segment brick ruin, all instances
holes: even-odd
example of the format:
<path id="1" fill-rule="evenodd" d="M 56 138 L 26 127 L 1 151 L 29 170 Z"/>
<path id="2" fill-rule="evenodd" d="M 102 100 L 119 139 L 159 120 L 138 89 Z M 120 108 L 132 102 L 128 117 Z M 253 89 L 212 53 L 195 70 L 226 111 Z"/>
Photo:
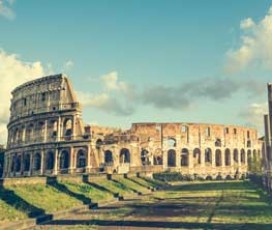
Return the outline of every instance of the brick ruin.
<path id="1" fill-rule="evenodd" d="M 5 153 L 4 177 L 14 177 L 103 172 L 107 173 L 152 172 L 170 171 L 181 172 L 182 174 L 215 178 L 219 176 L 223 178 L 246 174 L 250 163 L 254 159 L 262 157 L 263 141 L 259 140 L 255 129 L 240 126 L 228 125 L 185 123 L 135 123 L 127 130 L 85 125 L 82 120 L 82 110 L 68 77 L 61 75 L 48 76 L 26 83 L 13 89 L 10 111 L 10 119 L 8 125 L 8 136 L 7 149 Z"/>

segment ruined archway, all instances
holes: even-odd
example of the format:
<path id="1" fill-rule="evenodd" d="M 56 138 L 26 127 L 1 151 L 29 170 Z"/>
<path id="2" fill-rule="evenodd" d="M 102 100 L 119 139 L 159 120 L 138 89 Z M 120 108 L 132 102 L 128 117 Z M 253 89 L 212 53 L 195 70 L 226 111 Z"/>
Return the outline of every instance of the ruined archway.
<path id="1" fill-rule="evenodd" d="M 30 171 L 30 154 L 24 154 L 24 171 L 26 172 Z"/>
<path id="2" fill-rule="evenodd" d="M 60 170 L 67 169 L 69 168 L 70 161 L 69 159 L 69 155 L 70 155 L 68 151 L 67 150 L 63 150 L 60 154 L 60 158 L 59 165 Z"/>
<path id="3" fill-rule="evenodd" d="M 120 161 L 121 164 L 126 163 L 130 163 L 130 153 L 128 149 L 124 148 L 122 149 L 121 149 L 119 157 Z"/>
<path id="4" fill-rule="evenodd" d="M 148 156 L 149 152 L 148 150 L 144 149 L 142 149 L 141 154 L 141 160 L 143 167 L 145 165 L 149 165 L 150 164 Z"/>
<path id="5" fill-rule="evenodd" d="M 201 150 L 199 148 L 195 148 L 193 151 L 194 166 L 202 164 L 201 163 Z"/>
<path id="6" fill-rule="evenodd" d="M 240 159 L 241 157 L 240 161 L 241 159 L 241 164 L 245 164 L 245 150 L 243 149 L 241 149 L 241 154 Z"/>
<path id="7" fill-rule="evenodd" d="M 239 160 L 238 150 L 236 149 L 234 149 L 233 153 L 233 157 L 234 163 L 238 164 Z"/>
<path id="8" fill-rule="evenodd" d="M 210 148 L 206 148 L 205 151 L 205 163 L 208 164 L 212 164 L 212 150 Z"/>
<path id="9" fill-rule="evenodd" d="M 220 148 L 219 150 L 218 148 L 215 152 L 215 162 L 217 167 L 222 166 L 222 156 Z"/>
<path id="10" fill-rule="evenodd" d="M 168 155 L 167 153 L 168 157 L 168 167 L 175 167 L 176 165 L 176 151 L 172 149 L 171 149 L 169 150 L 168 151 Z"/>
<path id="11" fill-rule="evenodd" d="M 231 164 L 231 156 L 230 151 L 231 150 L 227 149 L 225 151 L 225 166 L 230 166 Z"/>
<path id="12" fill-rule="evenodd" d="M 180 165 L 183 166 L 188 166 L 189 164 L 189 153 L 188 149 L 184 148 L 183 148 L 181 152 L 181 154 L 180 158 L 181 156 L 180 161 L 181 159 Z"/>
<path id="13" fill-rule="evenodd" d="M 34 171 L 40 170 L 41 168 L 41 154 L 40 153 L 36 153 L 34 156 L 34 162 L 33 160 L 34 164 L 33 167 Z"/>
<path id="14" fill-rule="evenodd" d="M 54 153 L 52 151 L 48 151 L 50 152 L 47 152 L 46 157 L 46 169 L 48 170 L 52 170 L 54 166 Z"/>
<path id="15" fill-rule="evenodd" d="M 85 151 L 81 149 L 80 149 L 77 154 L 77 168 L 82 168 L 86 167 L 86 163 L 87 159 L 86 155 L 86 151 Z"/>
<path id="16" fill-rule="evenodd" d="M 108 150 L 106 150 L 104 154 L 104 162 L 107 164 L 112 164 L 113 162 L 113 156 L 112 151 Z"/>

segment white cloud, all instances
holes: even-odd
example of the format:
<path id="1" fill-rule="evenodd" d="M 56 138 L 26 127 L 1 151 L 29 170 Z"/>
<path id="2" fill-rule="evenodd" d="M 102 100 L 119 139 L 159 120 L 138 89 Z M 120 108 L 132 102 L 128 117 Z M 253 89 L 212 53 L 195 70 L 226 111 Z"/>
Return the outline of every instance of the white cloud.
<path id="1" fill-rule="evenodd" d="M 260 133 L 264 134 L 264 114 L 267 114 L 268 112 L 268 106 L 267 102 L 263 102 L 265 103 L 253 103 L 245 109 L 242 111 L 241 111 L 239 115 L 248 123 L 246 124 L 254 127 L 258 129 Z"/>
<path id="2" fill-rule="evenodd" d="M 242 34 L 241 37 L 241 42 L 240 46 L 236 49 L 232 49 L 227 52 L 228 62 L 226 70 L 230 72 L 235 72 L 240 71 L 244 69 L 253 64 L 257 65 L 258 67 L 272 69 L 272 8 L 271 6 L 268 12 L 260 21 L 256 23 L 250 18 L 245 19 L 241 21 L 240 26 Z"/>
<path id="3" fill-rule="evenodd" d="M 247 29 L 251 28 L 255 26 L 255 22 L 250 18 L 249 18 L 242 20 L 240 24 L 240 28 L 243 29 Z"/>
<path id="4" fill-rule="evenodd" d="M 10 20 L 13 20 L 15 18 L 15 14 L 12 8 L 12 4 L 13 5 L 15 1 L 13 0 L 0 0 L 0 16 L 2 16 Z"/>
<path id="5" fill-rule="evenodd" d="M 0 86 L 1 84 L 0 96 L 1 100 L 0 101 L 0 144 L 6 142 L 6 125 L 8 121 L 9 115 L 9 110 L 11 95 L 11 91 L 16 87 L 21 84 L 25 82 L 36 78 L 45 75 L 45 70 L 40 61 L 34 62 L 25 62 L 19 59 L 21 58 L 15 54 L 8 54 L 4 51 L 0 49 Z"/>
<path id="6" fill-rule="evenodd" d="M 111 72 L 110 73 L 103 76 L 101 78 L 103 82 L 105 89 L 110 90 L 122 91 L 127 92 L 129 88 L 128 84 L 123 81 L 120 81 L 118 78 L 118 73 L 115 71 Z"/>

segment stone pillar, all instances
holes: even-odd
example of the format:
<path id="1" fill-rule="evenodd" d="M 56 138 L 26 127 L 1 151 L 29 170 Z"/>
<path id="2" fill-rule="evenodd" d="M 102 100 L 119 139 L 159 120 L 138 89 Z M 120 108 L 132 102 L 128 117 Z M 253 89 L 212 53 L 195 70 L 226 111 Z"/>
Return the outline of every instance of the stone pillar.
<path id="1" fill-rule="evenodd" d="M 222 167 L 225 167 L 225 149 L 222 149 L 221 147 L 221 157 L 222 163 Z"/>
<path id="2" fill-rule="evenodd" d="M 44 171 L 44 167 L 45 163 L 44 165 L 45 157 L 45 151 L 43 148 L 41 151 L 41 162 L 40 175 L 43 175 L 45 170 Z"/>
<path id="3" fill-rule="evenodd" d="M 211 152 L 212 150 L 212 168 L 216 167 L 216 149 L 212 149 Z"/>
<path id="4" fill-rule="evenodd" d="M 56 147 L 54 155 L 54 165 L 53 174 L 56 175 L 58 174 L 58 170 L 59 160 L 58 154 L 58 150 Z"/>
<path id="5" fill-rule="evenodd" d="M 69 157 L 70 155 L 69 164 L 68 172 L 72 174 L 72 172 L 73 174 L 75 169 L 74 164 L 74 149 L 72 146 L 70 149 L 70 153 Z"/>
<path id="6" fill-rule="evenodd" d="M 181 151 L 180 151 L 176 149 L 175 148 L 176 156 L 176 168 L 179 168 L 180 170 L 181 166 Z"/>
<path id="7" fill-rule="evenodd" d="M 163 169 L 167 169 L 168 167 L 168 157 L 167 150 L 162 150 L 163 160 Z"/>
<path id="8" fill-rule="evenodd" d="M 47 142 L 48 130 L 48 120 L 45 120 L 44 125 L 44 137 L 43 138 L 44 142 Z"/>
<path id="9" fill-rule="evenodd" d="M 61 139 L 61 138 L 62 134 L 61 136 L 62 130 L 62 122 L 61 117 L 58 117 L 57 126 L 57 141 L 60 141 Z"/>
<path id="10" fill-rule="evenodd" d="M 30 155 L 30 162 L 29 175 L 31 176 L 33 172 L 33 154 L 35 153 L 31 152 Z"/>
<path id="11" fill-rule="evenodd" d="M 88 145 L 87 150 L 87 157 L 86 168 L 86 172 L 90 172 L 91 166 L 91 160 L 90 162 L 91 154 L 91 150 L 90 145 Z"/>
<path id="12" fill-rule="evenodd" d="M 205 168 L 205 148 L 201 148 L 203 149 L 200 149 L 201 153 L 201 167 L 204 168 Z"/>

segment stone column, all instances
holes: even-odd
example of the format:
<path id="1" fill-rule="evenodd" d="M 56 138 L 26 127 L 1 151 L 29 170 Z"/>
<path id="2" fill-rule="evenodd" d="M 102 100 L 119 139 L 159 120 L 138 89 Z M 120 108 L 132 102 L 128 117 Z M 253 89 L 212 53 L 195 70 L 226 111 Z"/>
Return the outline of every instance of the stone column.
<path id="1" fill-rule="evenodd" d="M 201 167 L 204 168 L 205 166 L 205 148 L 201 148 L 203 149 L 200 149 L 201 153 L 201 157 L 200 155 L 201 161 Z"/>
<path id="2" fill-rule="evenodd" d="M 74 168 L 75 170 L 74 163 L 74 149 L 72 146 L 70 149 L 70 153 L 69 157 L 70 155 L 69 164 L 68 172 L 72 174 L 73 172 L 74 174 Z"/>
<path id="3" fill-rule="evenodd" d="M 87 158 L 86 167 L 86 171 L 87 173 L 90 172 L 91 166 L 91 160 L 90 162 L 91 152 L 90 145 L 88 145 L 87 150 Z"/>
<path id="4" fill-rule="evenodd" d="M 56 147 L 54 155 L 54 165 L 53 174 L 56 175 L 58 174 L 58 168 L 59 162 L 58 161 L 59 159 L 58 154 L 58 150 Z"/>
<path id="5" fill-rule="evenodd" d="M 163 160 L 163 169 L 167 169 L 168 167 L 168 159 L 167 150 L 162 150 Z"/>
<path id="6" fill-rule="evenodd" d="M 222 166 L 224 169 L 225 165 L 225 149 L 222 149 L 221 147 L 221 154 Z"/>
<path id="7" fill-rule="evenodd" d="M 35 153 L 31 152 L 30 155 L 30 163 L 29 172 L 29 176 L 31 176 L 33 171 L 33 154 Z"/>
<path id="8" fill-rule="evenodd" d="M 45 163 L 44 165 L 45 157 L 45 151 L 43 148 L 41 151 L 41 162 L 40 175 L 43 175 L 45 170 L 44 171 L 44 167 Z"/>
<path id="9" fill-rule="evenodd" d="M 44 125 L 44 137 L 43 138 L 44 142 L 47 142 L 48 130 L 48 120 L 45 120 Z"/>
<path id="10" fill-rule="evenodd" d="M 61 117 L 58 117 L 57 126 L 57 141 L 60 141 L 61 137 L 62 129 L 62 122 Z"/>

